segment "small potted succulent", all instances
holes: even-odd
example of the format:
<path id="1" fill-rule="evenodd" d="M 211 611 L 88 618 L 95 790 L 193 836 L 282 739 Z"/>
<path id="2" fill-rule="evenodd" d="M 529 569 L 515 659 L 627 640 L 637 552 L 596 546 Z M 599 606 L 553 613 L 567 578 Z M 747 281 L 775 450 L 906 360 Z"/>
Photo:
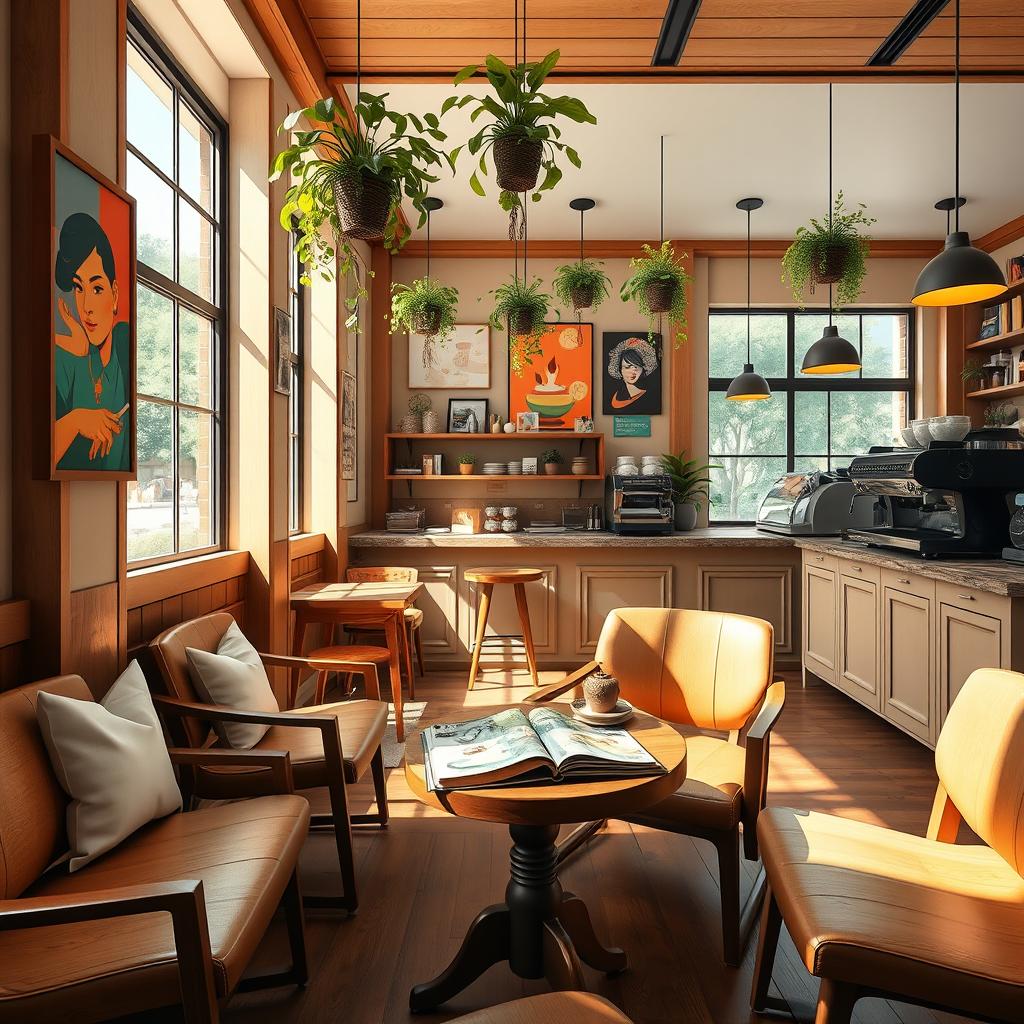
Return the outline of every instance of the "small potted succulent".
<path id="1" fill-rule="evenodd" d="M 665 314 L 673 331 L 676 348 L 686 340 L 687 285 L 693 280 L 681 263 L 686 257 L 685 252 L 677 257 L 670 242 L 665 240 L 657 250 L 645 243 L 642 247 L 643 255 L 630 260 L 630 275 L 620 289 L 621 300 L 635 303 L 639 312 L 649 321 L 648 342 L 652 341 L 657 318 Z"/>
<path id="2" fill-rule="evenodd" d="M 576 262 L 558 267 L 553 283 L 555 294 L 561 303 L 574 310 L 579 322 L 582 310 L 596 308 L 608 297 L 611 282 L 603 270 L 603 264 L 594 260 L 581 259 Z"/>
<path id="3" fill-rule="evenodd" d="M 547 475 L 558 475 L 561 471 L 564 460 L 561 453 L 558 449 L 552 448 L 546 450 L 542 453 L 541 460 L 544 466 L 544 470 Z"/>
<path id="4" fill-rule="evenodd" d="M 458 456 L 459 472 L 463 475 L 471 475 L 474 473 L 477 460 L 477 455 L 470 453 L 464 453 Z"/>
<path id="5" fill-rule="evenodd" d="M 708 475 L 709 471 L 723 468 L 715 464 L 699 464 L 697 460 L 687 460 L 685 450 L 676 455 L 668 453 L 661 456 L 662 467 L 671 480 L 675 510 L 674 528 L 678 531 L 687 531 L 695 528 L 702 499 L 710 501 L 708 490 L 711 480 Z"/>
<path id="6" fill-rule="evenodd" d="M 843 191 L 836 194 L 831 217 L 821 221 L 812 218 L 809 226 L 798 227 L 794 240 L 782 258 L 783 281 L 788 280 L 797 303 L 803 308 L 803 293 L 807 287 L 812 294 L 816 285 L 833 283 L 836 287 L 836 305 L 841 306 L 856 302 L 862 290 L 867 268 L 866 260 L 869 252 L 868 236 L 858 233 L 876 222 L 866 214 L 864 204 L 849 212 L 845 209 Z"/>

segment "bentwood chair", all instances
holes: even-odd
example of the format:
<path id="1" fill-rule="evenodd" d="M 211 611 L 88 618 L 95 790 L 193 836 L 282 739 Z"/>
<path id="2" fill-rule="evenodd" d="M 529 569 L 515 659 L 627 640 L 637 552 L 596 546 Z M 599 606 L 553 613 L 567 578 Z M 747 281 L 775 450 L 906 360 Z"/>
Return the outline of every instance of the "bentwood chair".
<path id="1" fill-rule="evenodd" d="M 751 1002 L 755 1011 L 783 1008 L 768 992 L 781 924 L 785 924 L 808 970 L 821 979 L 816 1024 L 849 1024 L 856 1001 L 865 995 L 892 998 L 985 1021 L 1024 1022 L 1024 675 L 997 669 L 978 669 L 966 681 L 947 716 L 935 752 L 938 784 L 926 838 L 822 813 L 774 807 L 763 814 L 757 828 L 768 881 Z M 985 845 L 956 845 L 961 820 L 967 823 Z"/>
<path id="2" fill-rule="evenodd" d="M 636 707 L 677 725 L 687 741 L 687 780 L 670 798 L 625 820 L 642 825 L 710 841 L 717 850 L 720 881 L 724 960 L 730 966 L 738 965 L 764 889 L 764 871 L 759 871 L 747 899 L 740 905 L 740 842 L 747 860 L 757 861 L 756 821 L 765 803 L 768 772 L 770 734 L 784 706 L 784 683 L 773 682 L 773 627 L 764 620 L 740 615 L 687 609 L 625 608 L 612 611 L 605 620 L 593 662 L 527 699 L 541 702 L 574 689 L 598 667 L 618 678 L 622 696 Z M 582 825 L 561 847 L 562 860 L 605 823 Z"/>
<path id="3" fill-rule="evenodd" d="M 296 791 L 327 787 L 332 813 L 312 815 L 311 828 L 334 830 L 344 891 L 341 897 L 308 895 L 305 904 L 356 911 L 357 901 L 351 830 L 352 824 L 386 827 L 388 820 L 386 783 L 381 746 L 387 722 L 387 706 L 381 702 L 377 672 L 374 665 L 260 654 L 265 666 L 293 669 L 363 673 L 369 698 L 270 713 L 238 710 L 200 703 L 192 683 L 187 648 L 216 652 L 220 641 L 233 620 L 229 613 L 217 612 L 168 628 L 151 642 L 150 648 L 162 678 L 165 694 L 154 696 L 154 703 L 165 720 L 172 739 L 178 746 L 200 749 L 210 747 L 213 722 L 247 722 L 271 726 L 253 751 L 285 751 L 289 753 Z M 201 768 L 193 772 L 193 796 L 209 799 L 233 799 L 248 796 L 252 773 Z M 375 814 L 349 815 L 346 785 L 357 782 L 368 770 L 372 773 L 377 807 Z"/>

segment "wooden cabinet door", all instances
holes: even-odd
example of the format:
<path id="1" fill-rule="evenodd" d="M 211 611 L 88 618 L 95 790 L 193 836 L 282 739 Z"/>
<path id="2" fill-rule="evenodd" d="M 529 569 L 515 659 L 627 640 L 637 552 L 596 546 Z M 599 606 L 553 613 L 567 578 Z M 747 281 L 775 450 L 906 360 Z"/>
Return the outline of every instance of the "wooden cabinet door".
<path id="1" fill-rule="evenodd" d="M 832 684 L 836 684 L 837 634 L 837 572 L 835 560 L 805 552 L 804 556 L 802 597 L 803 607 L 803 656 L 804 668 L 823 680 Z"/>
<path id="2" fill-rule="evenodd" d="M 938 690 L 940 727 L 965 681 L 975 669 L 985 667 L 1008 667 L 1009 655 L 1009 623 L 1002 618 L 973 611 L 943 600 L 940 592 L 938 607 Z"/>
<path id="3" fill-rule="evenodd" d="M 836 686 L 855 699 L 877 712 L 881 708 L 879 622 L 879 585 L 876 580 L 854 576 L 841 572 L 839 576 L 839 624 L 838 628 L 839 650 Z"/>
<path id="4" fill-rule="evenodd" d="M 937 702 L 935 698 L 935 645 L 934 598 L 926 593 L 905 591 L 889 585 L 883 576 L 882 610 L 882 713 L 888 720 L 927 743 L 934 745 L 937 735 Z M 928 590 L 918 576 L 914 581 L 915 591 Z"/>

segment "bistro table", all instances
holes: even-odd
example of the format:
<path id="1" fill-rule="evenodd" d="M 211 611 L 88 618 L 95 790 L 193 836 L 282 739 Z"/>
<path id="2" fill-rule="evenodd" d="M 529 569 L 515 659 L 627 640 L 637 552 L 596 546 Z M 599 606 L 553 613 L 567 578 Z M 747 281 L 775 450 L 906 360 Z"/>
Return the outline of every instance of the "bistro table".
<path id="1" fill-rule="evenodd" d="M 306 630 L 310 624 L 319 623 L 334 625 L 352 624 L 380 626 L 384 631 L 390 655 L 390 673 L 392 696 L 395 707 L 397 741 L 404 742 L 403 702 L 401 674 L 402 660 L 411 667 L 404 622 L 406 609 L 411 606 L 422 589 L 423 584 L 400 584 L 384 582 L 314 584 L 292 592 L 290 602 L 296 616 L 293 652 L 295 656 L 302 656 Z"/>
<path id="2" fill-rule="evenodd" d="M 605 948 L 596 937 L 585 902 L 561 887 L 558 879 L 556 841 L 560 825 L 625 816 L 669 797 L 686 779 L 686 741 L 673 727 L 650 715 L 638 711 L 624 726 L 668 770 L 665 775 L 625 779 L 435 792 L 427 788 L 419 728 L 406 749 L 406 780 L 419 801 L 455 816 L 508 824 L 513 844 L 510 853 L 510 878 L 503 903 L 491 905 L 478 913 L 452 963 L 437 977 L 410 990 L 410 1007 L 413 1012 L 429 1012 L 449 1000 L 496 963 L 507 961 L 512 971 L 521 978 L 546 978 L 555 990 L 584 990 L 580 961 L 611 975 L 626 968 L 626 955 L 622 950 Z M 452 721 L 484 717 L 510 706 L 467 708 Z M 545 705 L 569 713 L 568 705 L 558 702 Z M 525 713 L 539 705 L 526 702 L 520 706 Z"/>

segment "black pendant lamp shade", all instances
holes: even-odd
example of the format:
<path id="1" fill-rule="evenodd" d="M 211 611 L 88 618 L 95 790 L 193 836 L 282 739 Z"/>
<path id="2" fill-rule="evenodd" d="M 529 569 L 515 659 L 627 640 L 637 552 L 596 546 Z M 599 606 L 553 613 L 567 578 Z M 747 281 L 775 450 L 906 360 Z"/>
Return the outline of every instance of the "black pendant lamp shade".
<path id="1" fill-rule="evenodd" d="M 943 250 L 928 263 L 918 277 L 912 298 L 914 304 L 922 306 L 954 306 L 987 300 L 1003 294 L 1007 289 L 1005 278 L 999 266 L 991 256 L 971 245 L 969 234 L 959 229 L 960 186 L 959 173 L 960 153 L 960 0 L 956 0 L 955 17 L 955 52 L 954 75 L 955 110 L 955 163 L 954 230 L 948 233 Z"/>
<path id="2" fill-rule="evenodd" d="M 747 361 L 742 372 L 731 381 L 726 393 L 726 399 L 734 401 L 752 401 L 768 399 L 772 397 L 771 389 L 764 377 L 756 372 L 751 361 L 750 322 L 750 277 L 751 255 L 750 232 L 750 213 L 763 205 L 763 198 L 746 198 L 737 202 L 736 207 L 747 214 Z"/>
<path id="3" fill-rule="evenodd" d="M 822 337 L 807 350 L 802 363 L 801 372 L 808 374 L 832 374 L 856 371 L 861 368 L 861 360 L 857 348 L 848 340 L 839 335 L 838 328 L 830 323 L 824 328 Z"/>

